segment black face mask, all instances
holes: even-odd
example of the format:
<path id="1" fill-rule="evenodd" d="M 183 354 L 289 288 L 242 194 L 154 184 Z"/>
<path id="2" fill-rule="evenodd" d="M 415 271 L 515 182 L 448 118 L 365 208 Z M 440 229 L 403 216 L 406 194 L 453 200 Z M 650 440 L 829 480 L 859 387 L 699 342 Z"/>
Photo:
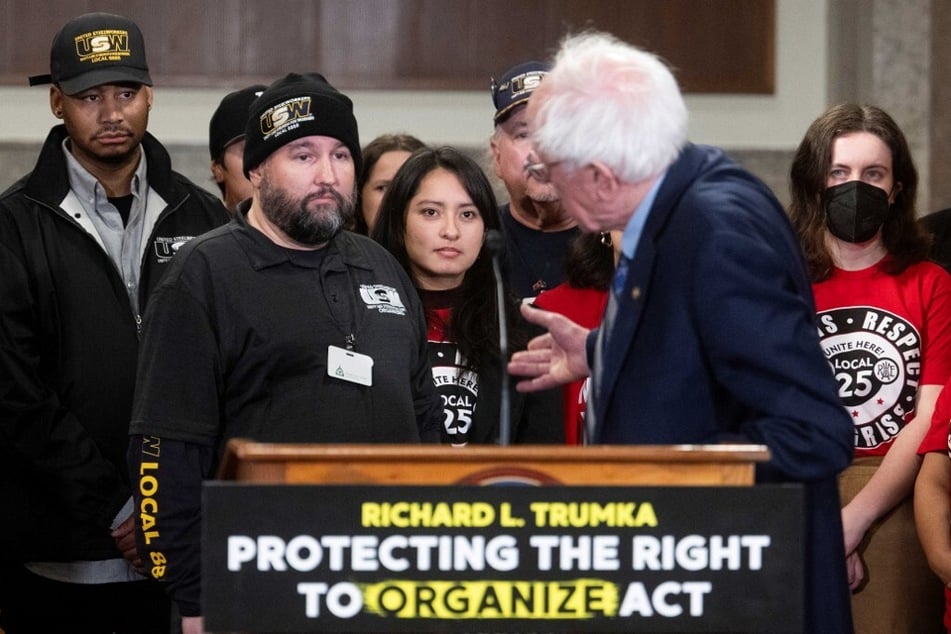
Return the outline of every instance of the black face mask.
<path id="1" fill-rule="evenodd" d="M 870 240 L 883 225 L 887 217 L 890 206 L 887 193 L 881 188 L 859 181 L 850 181 L 826 189 L 822 195 L 822 202 L 826 215 L 828 228 L 834 237 L 847 242 L 858 243 Z"/>

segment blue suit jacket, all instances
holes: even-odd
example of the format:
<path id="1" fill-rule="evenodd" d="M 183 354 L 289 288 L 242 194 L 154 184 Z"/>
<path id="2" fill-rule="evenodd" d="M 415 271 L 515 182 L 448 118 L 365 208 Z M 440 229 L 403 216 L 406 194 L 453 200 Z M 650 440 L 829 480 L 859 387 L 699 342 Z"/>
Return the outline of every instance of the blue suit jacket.
<path id="1" fill-rule="evenodd" d="M 836 476 L 853 458 L 853 426 L 838 396 L 836 383 L 819 346 L 811 288 L 797 238 L 780 204 L 763 184 L 714 148 L 688 145 L 669 169 L 649 215 L 619 301 L 617 317 L 608 333 L 589 408 L 595 407 L 597 443 L 652 444 L 747 442 L 765 444 L 771 453 L 771 461 L 757 470 L 758 481 L 804 481 L 806 494 L 805 545 L 806 630 L 812 632 L 852 631 Z M 588 338 L 588 358 L 593 362 L 598 332 Z"/>

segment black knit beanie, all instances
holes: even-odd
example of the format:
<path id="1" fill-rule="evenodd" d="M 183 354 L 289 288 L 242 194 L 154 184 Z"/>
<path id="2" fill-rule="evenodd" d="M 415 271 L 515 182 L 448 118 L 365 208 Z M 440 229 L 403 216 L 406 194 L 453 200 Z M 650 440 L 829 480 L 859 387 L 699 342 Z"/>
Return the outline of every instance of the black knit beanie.
<path id="1" fill-rule="evenodd" d="M 246 129 L 243 168 L 246 176 L 277 149 L 298 138 L 315 135 L 334 137 L 348 147 L 353 158 L 356 174 L 360 173 L 362 160 L 357 123 L 353 113 L 352 101 L 334 88 L 318 73 L 303 74 L 291 73 L 270 85 L 251 105 Z"/>

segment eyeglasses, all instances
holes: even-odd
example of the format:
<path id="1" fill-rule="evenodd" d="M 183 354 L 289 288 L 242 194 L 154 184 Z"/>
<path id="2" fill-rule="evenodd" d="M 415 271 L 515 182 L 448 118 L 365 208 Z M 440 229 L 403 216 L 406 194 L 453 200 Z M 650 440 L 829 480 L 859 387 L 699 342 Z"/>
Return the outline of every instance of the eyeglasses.
<path id="1" fill-rule="evenodd" d="M 551 184 L 550 169 L 563 161 L 555 161 L 547 163 L 538 159 L 532 151 L 526 158 L 523 168 L 523 172 L 529 177 L 533 178 L 541 184 Z"/>

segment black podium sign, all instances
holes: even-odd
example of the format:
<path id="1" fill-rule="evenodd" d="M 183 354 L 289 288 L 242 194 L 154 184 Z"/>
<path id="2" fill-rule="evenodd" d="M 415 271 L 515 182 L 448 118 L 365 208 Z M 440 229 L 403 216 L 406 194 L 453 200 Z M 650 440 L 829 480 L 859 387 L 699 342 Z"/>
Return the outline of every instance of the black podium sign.
<path id="1" fill-rule="evenodd" d="M 647 632 L 799 632 L 803 623 L 803 494 L 800 486 L 712 487 L 541 487 L 253 485 L 211 482 L 205 484 L 202 565 L 202 601 L 207 631 L 278 632 L 442 632 L 446 631 Z"/>

